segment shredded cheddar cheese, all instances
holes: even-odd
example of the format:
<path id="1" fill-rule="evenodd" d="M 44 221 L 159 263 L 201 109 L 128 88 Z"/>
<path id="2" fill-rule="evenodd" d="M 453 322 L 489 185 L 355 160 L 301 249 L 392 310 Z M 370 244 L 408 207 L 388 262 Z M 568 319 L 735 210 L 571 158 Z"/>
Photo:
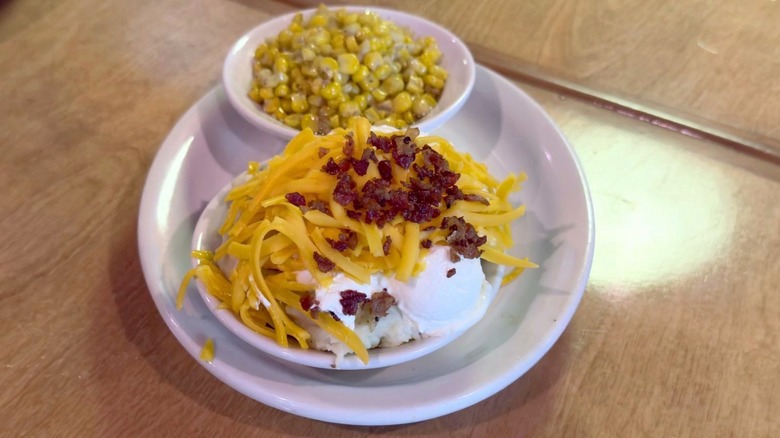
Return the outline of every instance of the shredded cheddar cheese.
<path id="1" fill-rule="evenodd" d="M 390 160 L 389 153 L 382 154 L 369 144 L 370 126 L 366 119 L 357 119 L 350 129 L 338 129 L 326 136 L 316 136 L 306 128 L 288 144 L 284 152 L 270 160 L 264 169 L 255 162 L 249 163 L 246 181 L 230 190 L 225 199 L 230 205 L 224 222 L 219 230 L 225 240 L 214 252 L 193 251 L 197 266 L 185 274 L 177 299 L 177 306 L 181 309 L 187 283 L 196 276 L 209 292 L 220 300 L 254 331 L 274 339 L 279 345 L 287 347 L 292 339 L 301 348 L 309 348 L 310 334 L 292 320 L 286 311 L 293 308 L 349 347 L 364 362 L 368 362 L 368 352 L 357 335 L 326 312 L 313 315 L 301 306 L 301 297 L 312 288 L 297 282 L 297 273 L 306 269 L 321 287 L 332 283 L 332 273 L 341 272 L 362 284 L 369 283 L 371 274 L 378 273 L 407 281 L 425 268 L 423 259 L 431 245 L 448 245 L 448 233 L 441 227 L 444 217 L 461 217 L 488 240 L 480 248 L 483 260 L 515 268 L 503 281 L 510 281 L 526 268 L 537 267 L 532 262 L 505 254 L 513 244 L 509 223 L 524 214 L 525 206 L 513 207 L 507 198 L 520 188 L 526 174 L 512 174 L 502 181 L 497 181 L 482 163 L 475 162 L 469 154 L 460 153 L 445 139 L 435 136 L 416 137 L 416 144 L 428 145 L 449 163 L 449 169 L 460 174 L 457 185 L 464 195 L 478 197 L 485 202 L 472 202 L 462 199 L 441 206 L 441 213 L 422 223 L 405 220 L 398 216 L 381 224 L 357 219 L 333 194 L 343 182 L 323 170 L 330 163 L 352 159 L 344 154 L 345 136 L 349 136 L 354 148 L 353 157 L 359 157 L 369 148 L 383 159 Z M 362 174 L 353 175 L 357 191 L 369 181 L 380 177 L 377 160 L 372 160 Z M 412 167 L 392 165 L 392 187 L 403 187 L 412 175 Z M 336 250 L 332 244 L 344 231 L 357 235 L 354 246 L 345 250 Z M 310 201 L 319 201 L 322 208 L 305 208 L 292 202 L 291 193 Z M 238 260 L 233 272 L 223 272 L 217 264 L 224 256 Z M 319 264 L 323 259 L 333 264 L 332 272 Z M 418 154 L 415 163 L 422 161 Z"/>

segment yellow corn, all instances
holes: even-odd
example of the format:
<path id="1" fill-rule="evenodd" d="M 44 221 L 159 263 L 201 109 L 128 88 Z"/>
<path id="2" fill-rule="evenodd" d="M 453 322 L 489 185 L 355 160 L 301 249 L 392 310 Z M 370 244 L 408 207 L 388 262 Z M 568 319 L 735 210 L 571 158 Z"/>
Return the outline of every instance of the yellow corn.
<path id="1" fill-rule="evenodd" d="M 363 63 L 365 65 L 372 71 L 376 70 L 380 66 L 384 63 L 384 59 L 383 59 L 381 54 L 375 51 L 373 51 L 368 53 L 364 56 Z"/>
<path id="2" fill-rule="evenodd" d="M 274 95 L 280 97 L 285 97 L 289 95 L 290 91 L 289 87 L 285 84 L 279 84 L 274 90 Z"/>
<path id="3" fill-rule="evenodd" d="M 292 111 L 296 113 L 301 113 L 306 112 L 309 108 L 309 103 L 305 95 L 301 93 L 294 93 L 290 98 Z"/>
<path id="4" fill-rule="evenodd" d="M 320 90 L 320 94 L 324 99 L 329 100 L 335 99 L 336 97 L 340 95 L 341 91 L 341 87 L 339 83 L 335 82 L 331 82 L 331 83 L 325 86 Z"/>
<path id="5" fill-rule="evenodd" d="M 404 91 L 396 95 L 393 99 L 393 113 L 400 114 L 409 110 L 412 106 L 412 99 L 408 92 Z"/>
<path id="6" fill-rule="evenodd" d="M 353 74 L 357 72 L 360 66 L 360 63 L 356 55 L 351 53 L 347 53 L 339 55 L 338 60 L 339 72 L 345 74 Z"/>
<path id="7" fill-rule="evenodd" d="M 255 49 L 252 66 L 253 78 L 247 95 L 266 112 L 284 123 L 299 129 L 321 130 L 324 122 L 332 128 L 346 125 L 351 117 L 363 114 L 371 123 L 384 122 L 400 128 L 410 125 L 431 111 L 448 78 L 448 72 L 439 65 L 442 53 L 433 37 L 414 38 L 407 30 L 372 13 L 352 13 L 342 9 L 332 10 L 322 6 L 308 20 L 296 13 L 291 23 L 274 38 L 269 38 Z"/>

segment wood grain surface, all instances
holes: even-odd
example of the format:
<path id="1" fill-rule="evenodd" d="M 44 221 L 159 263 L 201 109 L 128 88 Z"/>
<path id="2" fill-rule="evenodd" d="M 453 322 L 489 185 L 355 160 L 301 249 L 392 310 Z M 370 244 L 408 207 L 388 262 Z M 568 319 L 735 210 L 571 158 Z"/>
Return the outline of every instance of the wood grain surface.
<path id="1" fill-rule="evenodd" d="M 576 149 L 591 185 L 598 231 L 595 260 L 586 294 L 570 325 L 549 353 L 524 376 L 491 398 L 459 412 L 416 424 L 388 427 L 336 426 L 280 412 L 247 398 L 214 378 L 178 344 L 157 312 L 143 279 L 137 247 L 137 214 L 145 176 L 159 146 L 179 116 L 201 96 L 218 85 L 223 54 L 241 33 L 264 19 L 290 10 L 289 4 L 266 1 L 66 1 L 0 1 L 0 185 L 0 267 L 0 407 L 2 436 L 394 436 L 415 437 L 524 436 L 577 436 L 772 437 L 780 427 L 780 166 L 744 154 L 643 123 L 519 82 L 549 112 Z M 592 1 L 507 2 L 398 2 L 398 7 L 436 17 L 475 43 L 510 52 L 556 74 L 594 86 L 601 84 L 777 139 L 777 125 L 777 2 L 663 2 L 602 2 Z M 525 30 L 523 41 L 505 37 L 515 24 Z M 690 31 L 686 42 L 669 34 L 677 28 Z"/>

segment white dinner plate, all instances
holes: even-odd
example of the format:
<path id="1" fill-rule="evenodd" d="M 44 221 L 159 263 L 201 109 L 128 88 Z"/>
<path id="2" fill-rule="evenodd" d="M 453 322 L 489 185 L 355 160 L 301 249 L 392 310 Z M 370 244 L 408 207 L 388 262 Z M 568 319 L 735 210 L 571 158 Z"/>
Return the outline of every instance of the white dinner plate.
<path id="1" fill-rule="evenodd" d="M 548 351 L 570 321 L 584 291 L 593 256 L 594 230 L 592 208 L 585 178 L 572 149 L 542 108 L 517 87 L 493 72 L 478 66 L 475 88 L 460 113 L 433 133 L 447 137 L 455 146 L 486 162 L 492 173 L 500 178 L 511 172 L 525 171 L 529 176 L 521 191 L 513 200 L 527 205 L 527 214 L 513 225 L 516 246 L 510 253 L 529 257 L 541 267 L 526 271 L 518 280 L 501 289 L 485 318 L 457 340 L 431 354 L 403 364 L 379 369 L 352 371 L 319 369 L 291 364 L 262 353 L 230 332 L 213 316 L 191 284 L 181 311 L 175 309 L 175 298 L 180 281 L 191 265 L 189 253 L 194 224 L 208 201 L 236 175 L 245 171 L 248 160 L 263 161 L 283 150 L 282 141 L 251 126 L 232 109 L 221 86 L 207 94 L 183 115 L 164 141 L 149 171 L 139 213 L 139 246 L 143 270 L 152 297 L 165 322 L 184 348 L 217 378 L 255 400 L 294 414 L 330 422 L 365 425 L 385 425 L 415 422 L 448 414 L 484 400 L 518 379 Z M 209 364 L 198 359 L 206 339 L 213 338 L 216 358 Z"/>

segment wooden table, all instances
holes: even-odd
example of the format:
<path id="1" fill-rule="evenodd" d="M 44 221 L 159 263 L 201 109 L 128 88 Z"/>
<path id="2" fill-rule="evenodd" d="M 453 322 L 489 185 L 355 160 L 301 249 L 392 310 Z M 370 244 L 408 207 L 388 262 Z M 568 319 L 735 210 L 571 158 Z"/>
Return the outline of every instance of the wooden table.
<path id="1" fill-rule="evenodd" d="M 598 228 L 595 260 L 586 294 L 570 326 L 548 354 L 524 376 L 493 397 L 457 413 L 411 425 L 388 427 L 350 427 L 323 423 L 280 412 L 241 395 L 208 374 L 175 340 L 158 314 L 143 281 L 136 242 L 136 217 L 145 176 L 158 147 L 178 117 L 201 96 L 218 84 L 222 58 L 235 38 L 260 21 L 295 8 L 293 4 L 262 1 L 67 1 L 7 1 L 0 3 L 0 159 L 2 268 L 0 276 L 0 402 L 3 436 L 240 436 L 777 436 L 780 429 L 780 168 L 776 159 L 780 136 L 779 2 L 710 1 L 650 2 L 544 1 L 399 1 L 395 6 L 437 19 L 466 39 L 481 62 L 499 64 L 549 112 L 574 146 L 590 182 Z M 673 127 L 668 130 L 609 110 L 604 106 Z"/>

